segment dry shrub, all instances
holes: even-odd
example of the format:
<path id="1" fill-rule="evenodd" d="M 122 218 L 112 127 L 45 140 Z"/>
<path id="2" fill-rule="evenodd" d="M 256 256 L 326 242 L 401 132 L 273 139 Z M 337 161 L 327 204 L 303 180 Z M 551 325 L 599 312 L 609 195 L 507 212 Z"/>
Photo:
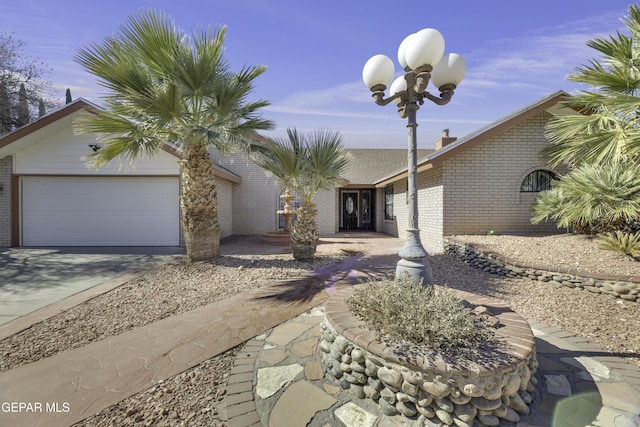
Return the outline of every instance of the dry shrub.
<path id="1" fill-rule="evenodd" d="M 471 310 L 453 292 L 446 290 L 435 290 L 433 286 L 423 286 L 409 280 L 384 279 L 386 280 L 371 281 L 358 288 L 353 296 L 346 301 L 350 311 L 370 329 L 377 333 L 378 338 L 401 344 L 409 343 L 432 350 L 476 349 L 494 339 L 494 331 L 483 318 L 471 314 Z"/>

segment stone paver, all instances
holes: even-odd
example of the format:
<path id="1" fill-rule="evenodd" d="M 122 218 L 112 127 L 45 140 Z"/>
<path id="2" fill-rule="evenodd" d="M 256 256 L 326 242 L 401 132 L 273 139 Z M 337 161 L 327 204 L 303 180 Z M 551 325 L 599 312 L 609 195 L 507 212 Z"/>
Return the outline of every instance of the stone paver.
<path id="1" fill-rule="evenodd" d="M 335 415 L 346 427 L 373 427 L 378 418 L 376 415 L 371 414 L 352 402 L 348 402 L 334 411 Z"/>
<path id="2" fill-rule="evenodd" d="M 268 427 L 288 427 L 307 426 L 315 414 L 332 406 L 337 401 L 307 381 L 298 381 L 287 388 L 280 398 L 276 402 L 270 414 Z"/>
<path id="3" fill-rule="evenodd" d="M 630 427 L 636 414 L 640 413 L 640 388 L 625 382 L 620 372 L 638 370 L 618 358 L 603 359 L 590 356 L 592 345 L 582 352 L 574 340 L 563 341 L 571 337 L 556 328 L 546 327 L 536 322 L 537 330 L 536 346 L 542 349 L 538 354 L 541 362 L 537 372 L 538 386 L 530 415 L 513 415 L 520 422 L 510 423 L 508 427 L 551 427 L 555 416 L 563 420 L 562 426 L 593 426 Z M 254 393 L 257 416 L 265 426 L 302 426 L 317 427 L 340 426 L 403 427 L 440 426 L 432 420 L 384 415 L 378 407 L 371 402 L 359 399 L 336 383 L 324 378 L 321 371 L 310 377 L 307 367 L 314 364 L 314 370 L 321 369 L 318 350 L 313 354 L 299 351 L 301 347 L 315 348 L 312 343 L 320 338 L 310 336 L 311 329 L 306 329 L 299 326 L 322 322 L 322 305 L 310 311 L 290 320 L 271 331 L 281 337 L 283 331 L 289 331 L 289 344 L 276 348 L 284 353 L 287 365 L 294 362 L 306 368 L 296 374 L 295 378 L 265 399 Z M 252 340 L 246 344 L 252 346 L 264 344 L 254 361 L 254 374 L 270 366 L 262 354 L 274 351 L 268 333 L 262 341 Z M 321 395 L 331 398 L 333 403 L 324 409 L 319 409 L 320 405 L 304 406 L 311 404 L 307 401 L 317 399 Z M 301 392 L 302 384 L 311 392 L 313 399 Z M 617 363 L 615 368 L 606 365 L 606 360 Z M 284 416 L 284 408 L 288 408 L 286 422 Z M 294 393 L 289 390 L 295 385 Z M 600 349 L 595 353 L 603 354 Z"/>
<path id="4" fill-rule="evenodd" d="M 544 375 L 546 383 L 547 392 L 552 394 L 566 396 L 572 396 L 571 386 L 568 379 L 565 375 Z"/>
<path id="5" fill-rule="evenodd" d="M 275 394 L 276 392 L 290 384 L 305 368 L 301 365 L 297 363 L 283 366 L 264 368 L 260 368 L 257 373 L 256 390 L 256 395 L 263 399 L 267 398 Z"/>

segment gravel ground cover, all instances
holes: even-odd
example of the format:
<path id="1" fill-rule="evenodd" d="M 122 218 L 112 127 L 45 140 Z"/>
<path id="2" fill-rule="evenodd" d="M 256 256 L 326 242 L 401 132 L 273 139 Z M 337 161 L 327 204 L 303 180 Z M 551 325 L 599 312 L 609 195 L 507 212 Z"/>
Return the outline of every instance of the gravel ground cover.
<path id="1" fill-rule="evenodd" d="M 1 369 L 4 370 L 99 339 L 253 288 L 271 283 L 281 275 L 296 277 L 311 269 L 340 260 L 338 256 L 320 257 L 315 263 L 298 265 L 288 255 L 248 256 L 223 257 L 219 264 L 174 262 L 152 271 L 117 289 L 0 342 Z M 586 338 L 592 342 L 640 367 L 640 304 L 542 283 L 489 275 L 471 267 L 448 255 L 435 255 L 430 258 L 436 284 L 486 295 L 503 300 L 526 318 L 537 320 Z M 238 348 L 222 354 L 100 412 L 78 424 L 85 426 L 172 425 L 205 426 L 225 426 L 226 416 L 224 406 L 227 379 Z M 640 274 L 639 263 L 599 249 L 594 241 L 578 236 L 559 235 L 538 237 L 512 236 L 464 236 L 479 243 L 492 244 L 497 251 L 518 258 L 532 257 L 547 265 L 565 266 L 574 263 L 591 268 L 583 271 L 602 271 L 617 274 Z"/>
<path id="2" fill-rule="evenodd" d="M 216 262 L 201 262 L 191 263 L 182 257 L 158 267 L 111 291 L 34 325 L 26 330 L 0 341 L 0 372 L 116 335 L 170 316 L 179 314 L 228 297 L 282 280 L 299 277 L 316 268 L 341 261 L 345 256 L 331 255 L 320 255 L 312 262 L 300 262 L 285 254 L 281 255 L 254 255 L 223 256 Z"/>
<path id="3" fill-rule="evenodd" d="M 565 267 L 585 272 L 620 275 L 625 276 L 640 276 L 640 262 L 612 251 L 599 249 L 598 238 L 593 236 L 570 234 L 559 234 L 555 235 L 537 235 L 529 236 L 507 235 L 459 235 L 455 237 L 471 243 L 476 243 L 492 248 L 497 252 L 521 261 L 534 263 L 538 265 Z"/>

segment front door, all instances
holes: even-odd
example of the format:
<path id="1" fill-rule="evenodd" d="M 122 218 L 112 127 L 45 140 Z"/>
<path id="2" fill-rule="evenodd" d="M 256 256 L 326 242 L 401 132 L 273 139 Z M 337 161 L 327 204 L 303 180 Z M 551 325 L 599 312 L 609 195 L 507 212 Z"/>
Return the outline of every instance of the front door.
<path id="1" fill-rule="evenodd" d="M 352 230 L 357 229 L 359 225 L 358 222 L 359 217 L 358 212 L 358 192 L 346 192 L 346 191 L 342 193 L 342 229 Z"/>

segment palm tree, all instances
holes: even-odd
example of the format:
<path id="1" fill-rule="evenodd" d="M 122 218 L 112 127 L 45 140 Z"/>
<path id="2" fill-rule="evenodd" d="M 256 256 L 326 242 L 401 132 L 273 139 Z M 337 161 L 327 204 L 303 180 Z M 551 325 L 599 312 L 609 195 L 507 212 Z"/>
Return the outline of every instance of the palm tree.
<path id="1" fill-rule="evenodd" d="M 296 210 L 297 218 L 291 234 L 291 244 L 293 255 L 296 260 L 308 260 L 314 257 L 318 240 L 318 229 L 316 221 L 317 209 L 313 200 L 318 191 L 329 189 L 341 178 L 341 174 L 346 170 L 350 157 L 345 153 L 342 138 L 339 133 L 328 131 L 317 131 L 307 136 L 298 133 L 296 129 L 287 129 L 288 138 L 270 140 L 262 144 L 253 146 L 254 160 L 260 167 L 272 173 L 287 187 L 293 188 L 301 198 L 301 206 Z"/>
<path id="2" fill-rule="evenodd" d="M 246 147 L 256 131 L 271 128 L 272 124 L 257 114 L 257 110 L 269 104 L 265 101 L 247 102 L 246 98 L 252 89 L 252 81 L 265 71 L 265 66 L 246 67 L 237 73 L 231 72 L 223 56 L 223 45 L 226 27 L 199 29 L 189 36 L 176 27 L 168 16 L 152 11 L 143 11 L 127 20 L 115 36 L 106 38 L 102 45 L 94 44 L 77 52 L 75 60 L 99 79 L 99 83 L 109 91 L 103 98 L 107 108 L 87 114 L 76 123 L 76 129 L 81 133 L 96 133 L 101 141 L 102 148 L 91 155 L 88 160 L 91 166 L 99 167 L 114 159 L 131 162 L 143 155 L 153 156 L 167 144 L 181 152 L 179 163 L 182 190 L 180 198 L 182 222 L 188 258 L 194 261 L 219 257 L 219 226 L 217 212 L 217 188 L 214 181 L 214 169 L 206 147 L 213 146 L 222 154 L 241 147 Z"/>
<path id="3" fill-rule="evenodd" d="M 569 80 L 591 86 L 591 90 L 582 90 L 564 102 L 564 105 L 584 113 L 582 114 L 560 116 L 551 120 L 547 130 L 547 136 L 552 144 L 543 152 L 552 165 L 566 164 L 573 165 L 588 163 L 607 163 L 613 161 L 628 160 L 639 161 L 640 155 L 640 6 L 636 4 L 629 7 L 629 14 L 622 22 L 629 31 L 629 35 L 618 32 L 613 36 L 596 38 L 587 42 L 588 46 L 596 50 L 602 58 L 591 60 L 589 64 L 578 68 L 575 73 L 568 76 Z"/>
<path id="4" fill-rule="evenodd" d="M 540 194 L 534 203 L 532 223 L 536 224 L 548 219 L 556 220 L 558 227 L 572 227 L 578 231 L 593 234 L 622 230 L 633 233 L 640 230 L 637 219 L 640 215 L 640 170 L 636 167 L 626 164 L 611 163 L 603 165 L 581 165 L 569 175 L 565 175 L 555 182 L 552 189 Z"/>

